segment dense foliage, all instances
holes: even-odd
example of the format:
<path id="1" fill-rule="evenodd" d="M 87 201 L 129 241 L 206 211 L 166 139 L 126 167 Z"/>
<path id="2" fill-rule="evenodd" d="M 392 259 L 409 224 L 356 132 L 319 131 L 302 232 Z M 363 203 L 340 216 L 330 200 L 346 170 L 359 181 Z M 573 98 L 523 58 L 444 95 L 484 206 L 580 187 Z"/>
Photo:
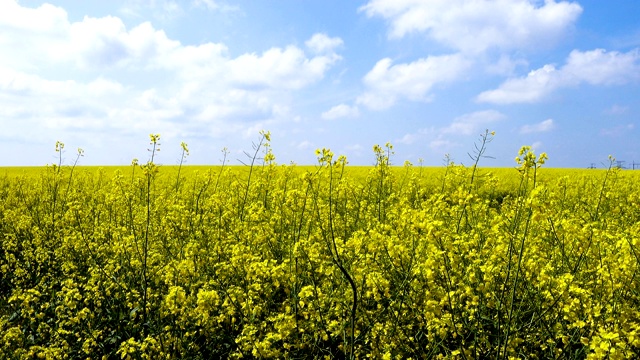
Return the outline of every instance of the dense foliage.
<path id="1" fill-rule="evenodd" d="M 335 158 L 329 150 L 318 150 L 318 166 L 306 169 L 277 165 L 268 147 L 269 133 L 263 133 L 247 168 L 219 167 L 202 173 L 166 173 L 153 162 L 159 138 L 152 136 L 150 161 L 141 166 L 133 163 L 128 172 L 82 171 L 72 166 L 50 166 L 38 175 L 6 176 L 0 180 L 0 359 L 47 358 L 200 359 L 223 358 L 453 358 L 457 359 L 558 358 L 637 358 L 640 353 L 640 311 L 639 278 L 640 199 L 638 175 L 612 168 L 606 171 L 589 170 L 568 176 L 541 176 L 545 155 L 537 157 L 525 146 L 518 156 L 518 169 L 507 169 L 498 176 L 479 168 L 450 165 L 436 178 L 407 163 L 401 170 L 390 166 L 391 146 L 374 148 L 376 163 L 365 175 L 352 175 L 344 157 Z M 479 161 L 491 134 L 486 133 L 474 156 Z"/>

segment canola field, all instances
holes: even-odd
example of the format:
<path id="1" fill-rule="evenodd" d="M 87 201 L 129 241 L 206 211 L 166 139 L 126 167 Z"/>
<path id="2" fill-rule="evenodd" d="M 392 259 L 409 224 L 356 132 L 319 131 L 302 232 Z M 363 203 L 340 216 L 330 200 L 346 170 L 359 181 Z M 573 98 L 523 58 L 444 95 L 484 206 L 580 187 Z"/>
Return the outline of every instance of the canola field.
<path id="1" fill-rule="evenodd" d="M 565 170 L 544 168 L 545 154 L 538 156 L 525 146 L 511 169 L 488 169 L 450 164 L 437 169 L 411 165 L 391 166 L 392 146 L 374 147 L 375 166 L 353 168 L 326 149 L 319 150 L 317 166 L 278 165 L 265 143 L 259 144 L 265 152 L 243 167 L 160 167 L 152 162 L 157 139 L 152 138 L 151 161 L 126 167 L 98 169 L 60 164 L 34 170 L 0 170 L 0 359 L 207 359 L 228 358 L 517 359 L 634 359 L 640 357 L 640 173 L 628 170 Z"/>

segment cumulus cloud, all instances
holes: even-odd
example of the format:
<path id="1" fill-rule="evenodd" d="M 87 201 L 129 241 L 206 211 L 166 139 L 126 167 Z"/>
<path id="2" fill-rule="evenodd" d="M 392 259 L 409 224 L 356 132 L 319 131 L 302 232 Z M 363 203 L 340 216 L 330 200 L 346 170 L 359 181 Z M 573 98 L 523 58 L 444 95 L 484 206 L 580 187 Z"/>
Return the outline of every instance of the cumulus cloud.
<path id="1" fill-rule="evenodd" d="M 180 71 L 184 74 L 226 75 L 230 82 L 258 84 L 269 86 L 280 84 L 285 88 L 298 88 L 320 79 L 328 68 L 342 58 L 333 50 L 343 42 L 340 38 L 331 38 L 324 34 L 314 34 L 306 43 L 312 51 L 322 53 L 310 57 L 299 47 L 272 48 L 259 55 L 253 53 L 243 54 L 235 58 L 229 58 L 225 44 L 207 43 L 195 46 L 182 44 L 178 41 L 169 39 L 164 31 L 155 29 L 148 21 L 128 30 L 120 18 L 112 16 L 98 18 L 86 17 L 80 22 L 70 22 L 64 9 L 46 4 L 34 9 L 22 7 L 14 1 L 8 1 L 7 10 L 0 15 L 0 23 L 5 30 L 0 37 L 0 50 L 7 55 L 0 58 L 0 63 L 17 68 L 22 63 L 22 69 L 34 69 L 52 63 L 71 64 L 87 70 L 103 70 L 111 67 L 144 70 L 158 69 Z M 17 46 L 26 39 L 29 40 L 30 47 Z M 26 28 L 24 24 L 40 24 L 34 28 Z M 248 78 L 257 79 L 251 82 Z"/>
<path id="2" fill-rule="evenodd" d="M 340 104 L 333 107 L 327 111 L 322 113 L 321 117 L 326 120 L 330 120 L 339 118 L 352 117 L 358 117 L 360 113 L 357 106 L 351 106 L 344 104 Z"/>
<path id="3" fill-rule="evenodd" d="M 316 53 L 322 53 L 320 54 L 329 53 L 333 53 L 335 49 L 343 45 L 342 39 L 335 37 L 330 37 L 323 33 L 318 33 L 313 35 L 310 39 L 305 42 L 305 45 L 311 50 Z"/>
<path id="4" fill-rule="evenodd" d="M 25 138 L 30 136 L 17 128 L 28 126 L 32 129 L 86 129 L 101 133 L 105 129 L 121 134 L 129 134 L 137 131 L 170 133 L 174 136 L 207 136 L 224 137 L 230 134 L 243 133 L 257 125 L 264 126 L 277 119 L 284 120 L 295 117 L 289 113 L 293 92 L 319 82 L 341 57 L 336 51 L 342 43 L 341 39 L 322 34 L 310 34 L 305 47 L 289 46 L 271 48 L 259 53 L 247 53 L 230 57 L 227 45 L 221 43 L 185 44 L 171 38 L 148 22 L 128 28 L 119 17 L 86 17 L 78 21 L 70 21 L 64 9 L 47 4 L 34 8 L 23 6 L 15 1 L 4 1 L 0 17 L 0 79 L 0 107 L 7 121 L 0 125 L 0 131 Z"/>
<path id="5" fill-rule="evenodd" d="M 413 62 L 394 65 L 391 59 L 385 58 L 377 62 L 373 68 L 362 79 L 368 90 L 357 99 L 357 103 L 374 110 L 381 110 L 391 107 L 400 98 L 405 98 L 414 101 L 429 101 L 431 97 L 429 92 L 433 86 L 439 83 L 453 82 L 461 77 L 471 64 L 465 57 L 459 54 L 431 56 L 417 60 Z"/>
<path id="6" fill-rule="evenodd" d="M 525 125 L 520 128 L 520 133 L 524 134 L 546 132 L 551 130 L 556 127 L 555 126 L 553 119 L 548 119 L 538 123 L 530 125 Z"/>
<path id="7" fill-rule="evenodd" d="M 97 68 L 124 67 L 132 65 L 139 65 L 167 52 L 179 47 L 179 43 L 168 39 L 163 31 L 156 31 L 150 23 L 144 23 L 128 31 L 122 21 L 118 18 L 110 16 L 102 18 L 94 18 L 86 17 L 83 21 L 70 24 L 68 39 L 61 39 L 63 42 L 53 56 L 60 61 L 73 61 L 78 67 L 89 70 Z"/>
<path id="8" fill-rule="evenodd" d="M 634 81 L 640 80 L 640 50 L 636 49 L 626 53 L 622 53 L 615 51 L 608 52 L 603 49 L 595 49 L 595 50 L 583 52 L 576 50 L 572 51 L 569 56 L 566 64 L 562 69 L 562 73 L 566 83 L 578 83 L 585 82 L 592 85 L 619 85 Z"/>
<path id="9" fill-rule="evenodd" d="M 608 52 L 602 49 L 597 49 L 584 52 L 577 50 L 572 51 L 563 67 L 558 69 L 555 65 L 548 64 L 538 69 L 532 71 L 525 77 L 508 79 L 496 89 L 483 92 L 477 96 L 477 101 L 499 104 L 522 103 L 533 103 L 542 100 L 552 92 L 559 88 L 577 86 L 584 83 L 592 85 L 618 85 L 640 80 L 640 53 L 638 49 L 625 53 L 614 51 Z"/>
<path id="10" fill-rule="evenodd" d="M 230 73 L 233 82 L 243 86 L 251 86 L 291 89 L 299 89 L 321 79 L 330 66 L 340 59 L 340 56 L 334 53 L 308 58 L 302 49 L 289 45 L 286 49 L 276 48 L 271 48 L 259 56 L 255 54 L 245 54 L 228 61 Z"/>
<path id="11" fill-rule="evenodd" d="M 491 48 L 508 49 L 534 48 L 544 44 L 548 45 L 560 38 L 573 26 L 582 11 L 581 6 L 574 2 L 547 0 L 543 2 L 534 0 L 430 0 L 426 1 L 406 0 L 371 0 L 359 9 L 370 17 L 381 17 L 388 21 L 390 28 L 389 37 L 400 38 L 413 33 L 423 34 L 445 45 L 465 52 L 478 53 Z"/>
<path id="12" fill-rule="evenodd" d="M 535 102 L 541 99 L 550 92 L 557 88 L 561 82 L 561 76 L 555 66 L 551 65 L 546 65 L 539 69 L 531 71 L 525 78 L 516 78 L 510 79 L 501 84 L 498 89 L 483 92 L 477 96 L 477 100 L 481 102 L 486 102 L 500 104 Z"/>
<path id="13" fill-rule="evenodd" d="M 3 33 L 0 37 L 0 51 L 7 56 L 0 58 L 0 63 L 20 70 L 32 70 L 59 65 L 72 65 L 84 70 L 107 69 L 113 67 L 123 67 L 135 65 L 148 66 L 181 48 L 180 42 L 169 39 L 163 31 L 157 30 L 149 23 L 145 22 L 128 30 L 120 18 L 109 16 L 100 18 L 86 17 L 81 21 L 70 22 L 64 9 L 46 4 L 36 8 L 22 7 L 13 1 L 8 1 L 0 17 L 0 23 L 3 28 Z M 39 24 L 29 29 L 23 24 Z M 30 46 L 23 46 L 26 42 Z"/>

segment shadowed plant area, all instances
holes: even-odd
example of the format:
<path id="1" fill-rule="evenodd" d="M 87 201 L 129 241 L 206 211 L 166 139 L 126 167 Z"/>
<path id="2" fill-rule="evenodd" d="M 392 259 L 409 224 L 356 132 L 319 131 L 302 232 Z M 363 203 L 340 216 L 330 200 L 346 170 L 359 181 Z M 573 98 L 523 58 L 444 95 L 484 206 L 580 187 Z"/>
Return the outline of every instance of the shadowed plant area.
<path id="1" fill-rule="evenodd" d="M 482 134 L 471 155 L 475 162 L 470 168 L 449 163 L 437 173 L 406 162 L 403 167 L 392 166 L 393 145 L 373 146 L 374 166 L 351 171 L 346 158 L 320 148 L 314 168 L 277 164 L 270 147 L 270 134 L 262 131 L 243 168 L 221 166 L 193 171 L 181 165 L 190 153 L 184 143 L 179 167 L 168 170 L 153 163 L 160 146 L 160 135 L 151 135 L 148 161 L 112 171 L 76 169 L 75 164 L 83 154 L 80 149 L 73 165 L 57 164 L 32 173 L 0 176 L 0 358 L 137 359 L 291 358 L 474 359 L 631 359 L 640 356 L 640 297 L 639 292 L 640 175 L 611 166 L 605 171 L 542 171 L 547 156 L 524 146 L 517 156 L 516 169 L 486 170 L 479 166 L 494 133 Z"/>

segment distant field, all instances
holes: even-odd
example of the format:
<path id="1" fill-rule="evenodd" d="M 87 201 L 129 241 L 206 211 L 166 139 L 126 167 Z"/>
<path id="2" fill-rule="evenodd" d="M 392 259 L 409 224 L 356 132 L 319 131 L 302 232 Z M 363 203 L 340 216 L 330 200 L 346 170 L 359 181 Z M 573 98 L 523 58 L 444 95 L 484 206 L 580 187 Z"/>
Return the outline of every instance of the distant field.
<path id="1" fill-rule="evenodd" d="M 359 167 L 333 162 L 329 153 L 318 166 L 170 166 L 70 167 L 0 168 L 0 359 L 50 358 L 159 359 L 277 358 L 490 359 L 498 358 L 639 359 L 640 352 L 640 171 L 619 170 L 545 169 L 540 158 L 524 153 L 520 168 L 416 167 L 388 167 L 382 154 L 378 166 Z"/>
<path id="2" fill-rule="evenodd" d="M 539 170 L 542 177 L 550 177 L 595 174 L 607 171 L 605 169 L 550 168 L 542 168 Z M 0 167 L 0 174 L 13 176 L 18 175 L 28 175 L 41 173 L 47 166 L 26 166 L 24 167 L 12 166 L 10 167 Z M 74 171 L 87 172 L 92 172 L 103 171 L 106 173 L 113 173 L 118 170 L 122 172 L 129 172 L 133 169 L 130 165 L 126 166 L 77 166 Z M 213 171 L 218 171 L 224 166 L 218 165 L 183 165 L 182 169 L 185 173 L 189 173 Z M 442 166 L 438 167 L 424 166 L 426 167 L 412 166 L 413 171 L 421 172 L 426 176 L 441 176 L 446 172 L 446 167 Z M 376 167 L 372 166 L 356 166 L 346 165 L 345 170 L 348 174 L 357 176 L 364 175 Z M 482 172 L 490 172 L 499 175 L 506 176 L 517 175 L 516 167 L 504 168 L 488 168 L 480 167 Z M 163 173 L 172 174 L 177 172 L 179 168 L 177 165 L 159 165 Z M 304 172 L 307 171 L 312 172 L 319 167 L 315 165 L 294 165 L 293 167 L 298 171 Z M 227 165 L 223 168 L 230 168 L 232 171 L 240 173 L 248 170 L 248 166 L 242 165 Z M 404 166 L 390 166 L 391 171 L 400 175 L 407 170 Z M 631 171 L 630 169 L 629 173 L 640 173 L 640 171 Z M 283 164 L 282 167 L 291 167 L 291 165 Z M 62 166 L 66 169 L 70 166 Z"/>
<path id="3" fill-rule="evenodd" d="M 553 181 L 561 177 L 566 176 L 574 180 L 590 178 L 607 172 L 606 169 L 547 168 L 539 168 L 538 173 L 538 181 L 544 182 Z M 225 169 L 236 177 L 243 177 L 249 174 L 249 167 L 242 165 L 185 165 L 180 169 L 182 176 L 199 175 L 211 173 L 215 174 Z M 520 179 L 519 172 L 514 168 L 479 168 L 479 182 L 488 174 L 500 178 L 498 188 L 505 191 L 516 186 Z M 444 166 L 438 167 L 427 167 L 411 166 L 411 173 L 422 178 L 424 184 L 429 184 L 435 186 L 443 181 L 446 174 L 451 171 Z M 78 174 L 93 174 L 102 173 L 108 177 L 118 172 L 125 174 L 129 174 L 141 171 L 130 166 L 77 166 L 74 171 Z M 0 167 L 0 176 L 31 176 L 43 173 L 47 167 Z M 353 166 L 347 165 L 344 170 L 345 176 L 357 179 L 364 179 L 376 168 L 372 166 Z M 318 170 L 318 166 L 306 165 L 279 165 L 278 168 L 286 168 L 297 174 L 308 172 L 312 173 Z M 176 176 L 180 167 L 176 165 L 159 165 L 159 178 L 168 178 Z M 408 168 L 403 166 L 392 166 L 388 169 L 397 177 L 401 178 L 408 173 Z M 640 180 L 640 171 L 625 170 L 619 172 L 620 177 Z M 71 167 L 63 166 L 65 171 L 69 171 Z M 259 171 L 261 165 L 254 168 Z"/>

